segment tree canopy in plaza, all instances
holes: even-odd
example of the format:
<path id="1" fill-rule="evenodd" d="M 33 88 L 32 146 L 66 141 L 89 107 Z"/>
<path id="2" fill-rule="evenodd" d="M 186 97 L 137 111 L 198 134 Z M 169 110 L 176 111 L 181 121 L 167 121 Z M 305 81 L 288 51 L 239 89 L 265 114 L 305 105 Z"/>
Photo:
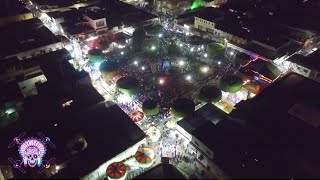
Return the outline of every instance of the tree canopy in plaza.
<path id="1" fill-rule="evenodd" d="M 167 50 L 168 48 L 168 54 L 171 55 L 179 55 L 181 52 L 181 50 L 177 43 L 173 40 L 171 40 L 169 44 Z"/>
<path id="2" fill-rule="evenodd" d="M 212 43 L 208 45 L 207 49 L 208 53 L 210 56 L 213 55 L 218 55 L 220 56 L 224 54 L 225 50 L 226 49 L 224 45 L 220 43 Z"/>
<path id="3" fill-rule="evenodd" d="M 100 64 L 99 69 L 99 70 L 103 76 L 103 77 L 107 78 L 111 78 L 110 79 L 115 76 L 116 76 L 117 73 L 119 68 L 117 63 L 109 60 L 110 61 L 104 61 Z"/>
<path id="4" fill-rule="evenodd" d="M 199 96 L 199 100 L 206 103 L 213 103 L 211 102 L 215 103 L 221 100 L 222 97 L 222 93 L 220 89 L 212 85 L 207 85 L 205 86 L 200 89 Z"/>
<path id="5" fill-rule="evenodd" d="M 223 75 L 225 76 L 221 77 L 220 82 L 220 89 L 223 91 L 232 93 L 239 92 L 237 91 L 241 90 L 242 86 L 243 83 L 241 78 L 235 75 Z"/>
<path id="6" fill-rule="evenodd" d="M 194 35 L 190 36 L 189 35 L 186 39 L 187 43 L 191 44 L 192 45 L 200 45 L 207 44 L 209 41 L 202 38 L 202 37 Z"/>
<path id="7" fill-rule="evenodd" d="M 89 60 L 93 63 L 102 62 L 104 59 L 104 54 L 103 54 L 101 49 L 97 49 L 95 48 L 88 51 L 88 56 Z"/>
<path id="8" fill-rule="evenodd" d="M 152 26 L 150 25 L 145 27 L 144 30 L 145 30 L 147 34 L 154 36 L 159 36 L 157 35 L 162 34 L 166 31 L 165 30 L 162 25 L 158 24 L 156 25 L 152 25 Z"/>
<path id="9" fill-rule="evenodd" d="M 131 96 L 137 93 L 139 86 L 139 81 L 135 78 L 130 76 L 127 76 L 120 78 L 116 83 L 117 86 L 120 91 L 126 95 Z"/>
<path id="10" fill-rule="evenodd" d="M 106 50 L 104 49 L 108 49 L 111 43 L 110 41 L 106 40 L 102 40 L 98 42 L 98 45 L 99 49 Z"/>
<path id="11" fill-rule="evenodd" d="M 142 109 L 145 115 L 151 116 L 156 115 L 159 113 L 159 108 L 156 102 L 156 101 L 149 99 L 148 99 L 144 101 L 142 105 Z"/>
<path id="12" fill-rule="evenodd" d="M 143 28 L 139 28 L 135 29 L 135 30 L 132 35 L 132 45 L 135 50 L 141 50 L 143 46 L 144 41 L 146 37 L 146 33 Z"/>
<path id="13" fill-rule="evenodd" d="M 195 111 L 195 104 L 193 100 L 185 98 L 180 98 L 173 101 L 171 108 L 171 112 L 174 117 L 179 118 L 183 118 L 192 113 Z"/>

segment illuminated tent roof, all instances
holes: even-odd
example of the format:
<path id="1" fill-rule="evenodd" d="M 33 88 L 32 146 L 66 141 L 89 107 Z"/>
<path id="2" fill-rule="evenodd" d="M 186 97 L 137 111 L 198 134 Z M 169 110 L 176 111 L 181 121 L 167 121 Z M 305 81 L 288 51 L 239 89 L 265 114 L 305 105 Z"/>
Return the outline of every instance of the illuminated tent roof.
<path id="1" fill-rule="evenodd" d="M 107 176 L 111 178 L 116 179 L 122 178 L 126 174 L 127 170 L 125 165 L 121 162 L 115 162 L 111 164 L 107 167 L 107 168 L 106 172 Z"/>
<path id="2" fill-rule="evenodd" d="M 135 155 L 135 159 L 141 164 L 146 164 L 150 163 L 154 160 L 155 156 L 154 151 L 152 149 L 144 147 L 145 148 L 139 148 L 136 153 Z"/>
<path id="3" fill-rule="evenodd" d="M 135 111 L 130 113 L 129 112 L 129 116 L 134 122 L 138 122 L 141 121 L 144 117 L 144 113 L 140 111 Z"/>

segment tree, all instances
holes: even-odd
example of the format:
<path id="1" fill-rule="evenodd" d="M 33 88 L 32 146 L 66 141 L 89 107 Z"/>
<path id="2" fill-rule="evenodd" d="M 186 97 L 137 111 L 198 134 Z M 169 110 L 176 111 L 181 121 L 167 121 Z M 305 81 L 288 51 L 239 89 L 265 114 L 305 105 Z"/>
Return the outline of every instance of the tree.
<path id="1" fill-rule="evenodd" d="M 139 86 L 139 81 L 135 78 L 130 76 L 127 76 L 120 78 L 116 83 L 117 88 L 123 93 L 126 95 L 131 96 L 137 93 Z"/>
<path id="2" fill-rule="evenodd" d="M 212 43 L 208 45 L 207 49 L 208 53 L 210 56 L 215 55 L 221 56 L 224 55 L 225 50 L 225 46 L 223 44 L 219 43 Z"/>
<path id="3" fill-rule="evenodd" d="M 99 41 L 98 45 L 99 49 L 106 50 L 104 49 L 108 49 L 111 43 L 110 41 L 106 40 L 103 40 Z"/>
<path id="4" fill-rule="evenodd" d="M 148 34 L 154 36 L 159 36 L 159 34 L 161 34 L 165 33 L 165 30 L 162 25 L 158 24 L 156 25 L 150 26 L 145 28 L 145 30 L 147 33 Z"/>
<path id="5" fill-rule="evenodd" d="M 242 86 L 243 83 L 241 78 L 235 75 L 224 75 L 220 80 L 220 85 L 219 85 L 221 90 L 227 92 L 232 93 L 239 92 L 237 91 L 241 90 Z"/>
<path id="6" fill-rule="evenodd" d="M 99 63 L 103 61 L 104 59 L 104 54 L 103 54 L 101 49 L 97 49 L 95 48 L 88 51 L 88 56 L 89 60 L 93 63 Z"/>
<path id="7" fill-rule="evenodd" d="M 135 50 L 141 50 L 143 46 L 143 43 L 146 37 L 146 32 L 142 29 L 144 28 L 138 28 L 133 32 L 132 37 L 132 45 Z"/>
<path id="8" fill-rule="evenodd" d="M 220 101 L 222 97 L 222 93 L 220 89 L 214 86 L 210 85 L 207 85 L 201 88 L 199 93 L 199 97 L 198 97 L 200 101 L 207 103 L 213 103 L 211 102 L 215 103 Z"/>
<path id="9" fill-rule="evenodd" d="M 99 69 L 99 70 L 103 76 L 104 78 L 108 78 L 111 79 L 115 76 L 117 75 L 119 67 L 118 67 L 117 63 L 109 60 L 110 61 L 104 61 L 100 64 Z"/>
<path id="10" fill-rule="evenodd" d="M 177 99 L 172 103 L 171 110 L 172 115 L 177 118 L 183 118 L 190 114 L 192 114 L 195 110 L 195 104 L 193 100 L 185 98 L 180 98 L 178 99 Z"/>
<path id="11" fill-rule="evenodd" d="M 148 99 L 144 101 L 142 105 L 142 109 L 145 115 L 150 116 L 157 115 L 159 112 L 159 108 L 157 104 L 154 100 Z"/>
<path id="12" fill-rule="evenodd" d="M 173 41 L 170 41 L 170 43 L 167 48 L 168 50 L 168 54 L 173 56 L 178 55 L 181 53 L 181 49 L 180 48 L 175 41 L 171 40 Z"/>

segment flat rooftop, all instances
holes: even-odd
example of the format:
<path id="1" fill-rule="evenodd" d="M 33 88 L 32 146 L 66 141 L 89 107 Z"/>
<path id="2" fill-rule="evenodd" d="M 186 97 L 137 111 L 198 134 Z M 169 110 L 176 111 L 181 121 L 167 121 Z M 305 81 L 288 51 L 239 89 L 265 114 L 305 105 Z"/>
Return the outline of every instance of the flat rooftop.
<path id="1" fill-rule="evenodd" d="M 224 17 L 225 13 L 224 13 L 221 11 L 215 8 L 205 8 L 198 11 L 193 12 L 195 13 L 190 13 L 191 15 L 194 14 L 194 16 L 204 19 L 209 21 L 214 22 L 218 19 Z"/>
<path id="2" fill-rule="evenodd" d="M 287 60 L 290 61 L 299 65 L 304 66 L 310 69 L 314 69 L 319 71 L 320 69 L 320 52 L 319 50 L 307 56 L 305 56 L 297 54 L 293 55 L 292 57 Z"/>
<path id="3" fill-rule="evenodd" d="M 56 178 L 80 178 L 96 169 L 102 164 L 119 154 L 143 139 L 145 136 L 144 132 L 140 129 L 120 107 L 116 105 L 106 108 L 105 103 L 101 102 L 88 108 L 88 109 L 77 114 L 75 118 L 68 123 L 73 130 L 78 129 L 84 136 L 88 144 L 87 148 L 78 154 L 68 163 L 66 168 L 64 168 L 57 174 Z M 63 136 L 59 135 L 59 142 L 66 142 Z M 58 142 L 58 139 L 54 140 Z"/>
<path id="4" fill-rule="evenodd" d="M 210 104 L 208 103 L 196 111 L 193 115 L 185 117 L 185 118 L 180 121 L 179 121 L 176 123 L 188 132 L 191 132 L 198 127 L 207 122 L 210 121 L 216 124 L 222 120 L 224 119 L 225 115 L 222 111 L 212 104 Z"/>
<path id="5" fill-rule="evenodd" d="M 60 24 L 64 30 L 65 31 L 69 34 L 72 35 L 82 34 L 92 32 L 94 32 L 94 30 L 90 25 L 89 23 L 83 22 L 86 20 L 81 20 L 81 21 L 77 23 L 73 22 L 64 22 Z"/>
<path id="6" fill-rule="evenodd" d="M 57 11 L 47 12 L 47 15 L 52 18 L 56 19 L 60 18 L 64 18 L 64 21 L 67 22 L 73 21 L 78 19 L 80 20 L 82 19 L 83 21 L 83 15 L 84 11 L 82 10 L 80 10 L 74 8 L 64 11 Z"/>
<path id="7" fill-rule="evenodd" d="M 4 4 L 1 4 L 0 9 L 0 19 L 6 17 L 8 17 L 23 14 L 31 12 L 26 8 L 25 7 L 20 1 L 13 1 L 9 0 L 11 1 L 4 1 Z"/>
<path id="8" fill-rule="evenodd" d="M 185 179 L 185 178 L 181 173 L 180 171 L 176 169 L 173 165 L 169 164 L 164 164 L 162 163 L 146 171 L 140 175 L 134 178 L 135 179 Z"/>
<path id="9" fill-rule="evenodd" d="M 60 42 L 58 38 L 48 29 L 44 26 L 40 20 L 36 19 L 27 20 L 10 24 L 4 27 L 0 27 L 0 38 L 3 40 L 1 45 L 2 49 L 0 53 L 0 57 L 4 57 L 21 52 L 30 50 L 59 42 Z"/>
<path id="10" fill-rule="evenodd" d="M 246 101 L 243 101 L 236 105 L 236 109 L 229 115 L 242 120 L 247 126 L 250 129 L 267 140 L 271 144 L 279 149 L 279 152 L 283 152 L 283 157 L 287 158 L 283 166 L 291 169 L 291 177 L 315 177 L 319 177 L 319 171 L 315 170 L 320 167 L 320 160 L 318 153 L 320 150 L 320 132 L 318 127 L 319 121 L 318 115 L 320 110 L 319 106 L 320 98 L 318 95 L 320 91 L 320 84 L 315 81 L 294 73 L 290 73 L 279 80 L 272 84 L 254 98 Z"/>

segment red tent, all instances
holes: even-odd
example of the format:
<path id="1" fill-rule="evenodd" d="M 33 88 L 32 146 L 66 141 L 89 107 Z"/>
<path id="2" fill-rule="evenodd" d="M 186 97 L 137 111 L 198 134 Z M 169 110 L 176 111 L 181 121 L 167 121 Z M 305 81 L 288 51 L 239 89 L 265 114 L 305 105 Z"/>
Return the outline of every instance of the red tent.
<path id="1" fill-rule="evenodd" d="M 140 111 L 135 111 L 130 113 L 129 112 L 129 116 L 134 122 L 138 122 L 141 121 L 144 117 L 144 113 Z"/>
<path id="2" fill-rule="evenodd" d="M 127 171 L 126 166 L 121 162 L 115 162 L 111 164 L 107 167 L 107 168 L 106 172 L 108 177 L 115 179 L 117 179 L 121 178 L 125 176 Z"/>

